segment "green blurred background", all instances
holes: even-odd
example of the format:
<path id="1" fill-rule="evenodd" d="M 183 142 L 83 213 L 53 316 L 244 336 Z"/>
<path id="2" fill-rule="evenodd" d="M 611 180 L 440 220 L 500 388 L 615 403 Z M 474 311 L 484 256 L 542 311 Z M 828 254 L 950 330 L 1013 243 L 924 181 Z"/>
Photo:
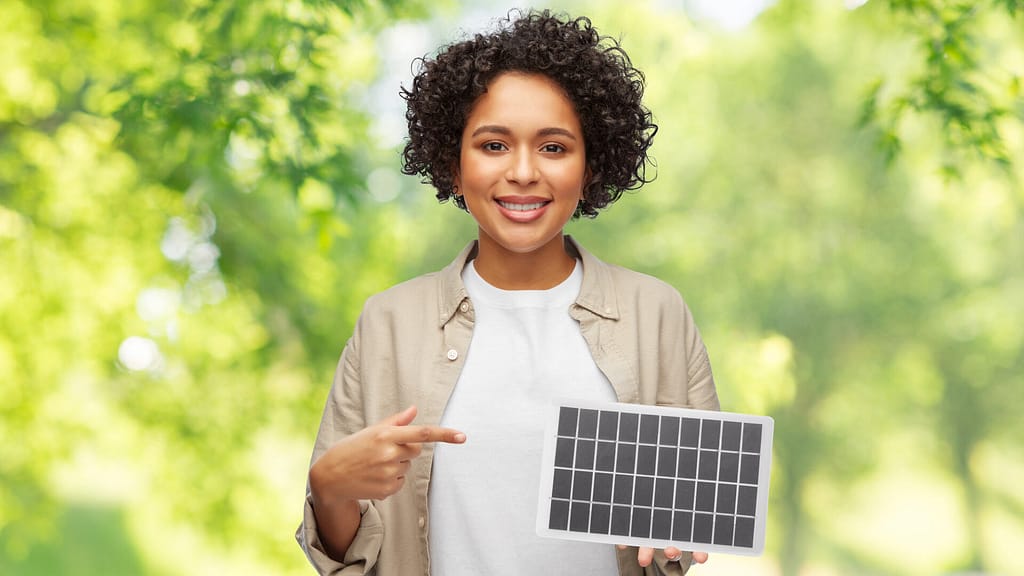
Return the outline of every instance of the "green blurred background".
<path id="1" fill-rule="evenodd" d="M 90 575 L 311 574 L 291 536 L 301 515 L 306 466 L 333 368 L 366 295 L 443 264 L 475 233 L 471 219 L 398 170 L 404 111 L 397 87 L 410 79 L 410 60 L 484 26 L 516 3 L 464 0 L 185 0 L 175 1 L 0 0 L 0 574 Z M 708 343 L 724 410 L 770 414 L 777 422 L 767 552 L 760 559 L 715 555 L 696 574 L 1024 574 L 1024 208 L 1024 1 L 1014 0 L 565 1 L 548 6 L 591 17 L 602 32 L 618 38 L 648 78 L 647 102 L 661 127 L 654 145 L 658 179 L 595 219 L 570 224 L 570 231 L 601 258 L 664 277 L 686 296 Z"/>

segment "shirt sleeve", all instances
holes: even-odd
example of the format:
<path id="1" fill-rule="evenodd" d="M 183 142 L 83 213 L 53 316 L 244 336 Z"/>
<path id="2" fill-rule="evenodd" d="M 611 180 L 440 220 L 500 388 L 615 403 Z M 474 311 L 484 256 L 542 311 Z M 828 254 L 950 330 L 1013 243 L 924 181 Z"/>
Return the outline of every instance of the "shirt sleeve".
<path id="1" fill-rule="evenodd" d="M 303 519 L 296 532 L 296 540 L 317 572 L 322 575 L 353 575 L 372 574 L 383 543 L 384 527 L 380 513 L 370 500 L 360 501 L 361 520 L 358 530 L 343 559 L 339 561 L 329 556 L 320 537 L 312 504 L 312 499 L 307 482 Z M 310 465 L 337 441 L 365 427 L 361 387 L 359 322 L 355 332 L 343 350 L 326 403 L 316 440 Z"/>
<path id="2" fill-rule="evenodd" d="M 328 555 L 318 533 L 316 520 L 313 512 L 311 495 L 307 491 L 303 521 L 294 536 L 310 562 L 320 575 L 342 576 L 370 574 L 377 561 L 383 540 L 384 528 L 379 513 L 370 501 L 360 501 L 361 519 L 359 529 L 342 562 L 338 562 Z"/>
<path id="3" fill-rule="evenodd" d="M 720 410 L 720 405 L 717 394 L 707 350 L 694 325 L 694 340 L 689 357 L 688 376 L 688 389 L 687 394 L 693 408 L 708 410 Z"/>
<path id="4" fill-rule="evenodd" d="M 690 309 L 675 288 L 666 288 L 656 310 L 659 316 L 648 324 L 657 330 L 656 351 L 652 359 L 658 370 L 658 389 L 657 404 L 707 410 L 719 410 L 720 406 L 708 353 Z M 648 353 L 642 349 L 641 355 Z"/>

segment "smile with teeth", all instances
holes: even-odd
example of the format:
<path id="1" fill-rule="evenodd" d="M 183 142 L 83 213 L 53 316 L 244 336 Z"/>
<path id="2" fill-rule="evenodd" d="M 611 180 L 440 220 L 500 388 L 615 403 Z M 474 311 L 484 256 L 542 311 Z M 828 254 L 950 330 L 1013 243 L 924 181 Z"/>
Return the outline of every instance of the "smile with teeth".
<path id="1" fill-rule="evenodd" d="M 497 200 L 497 203 L 504 208 L 513 211 L 528 211 L 538 209 L 547 204 L 547 202 L 521 203 L 514 203 L 501 200 Z"/>

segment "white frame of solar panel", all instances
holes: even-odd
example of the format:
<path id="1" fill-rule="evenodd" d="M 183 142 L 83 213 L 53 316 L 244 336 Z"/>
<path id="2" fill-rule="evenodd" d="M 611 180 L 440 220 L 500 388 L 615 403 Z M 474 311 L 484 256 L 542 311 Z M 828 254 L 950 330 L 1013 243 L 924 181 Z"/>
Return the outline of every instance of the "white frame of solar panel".
<path id="1" fill-rule="evenodd" d="M 745 414 L 671 407 L 575 400 L 561 400 L 551 406 L 545 439 L 541 471 L 536 530 L 540 536 L 593 542 L 662 548 L 674 546 L 683 550 L 700 551 L 755 556 L 763 553 L 765 538 L 774 422 L 771 417 Z M 591 533 L 590 518 L 590 507 L 587 512 L 587 529 L 580 531 L 569 529 L 571 512 L 566 511 L 567 529 L 551 529 L 552 501 L 566 499 L 553 497 L 559 419 L 562 407 L 596 411 L 605 412 L 616 412 L 616 446 L 620 445 L 618 421 L 622 414 L 637 414 L 639 420 L 643 415 L 700 419 L 702 430 L 704 421 L 719 422 L 718 429 L 722 430 L 724 422 L 760 424 L 760 443 L 756 453 L 758 457 L 756 485 L 748 481 L 744 483 L 738 464 L 744 454 L 753 455 L 753 451 L 743 445 L 744 439 L 741 432 L 739 449 L 735 451 L 737 455 L 736 483 L 722 481 L 717 478 L 721 455 L 727 451 L 721 448 L 723 434 L 719 433 L 719 446 L 713 450 L 715 454 L 715 508 L 719 507 L 718 490 L 721 484 L 736 485 L 737 497 L 734 501 L 733 523 L 742 516 L 745 528 L 751 516 L 737 512 L 740 488 L 744 490 L 748 507 L 751 487 L 756 487 L 756 501 L 753 516 L 754 523 L 751 546 L 717 544 L 713 542 L 716 536 L 712 527 L 712 542 L 697 542 L 692 539 L 693 524 L 691 523 L 691 540 L 679 540 L 618 534 L 604 533 Z M 699 479 L 700 471 L 695 470 L 693 479 L 695 500 L 690 509 L 677 507 L 674 502 L 668 510 L 673 514 L 690 512 L 695 520 L 697 514 L 708 515 L 706 511 L 697 511 L 697 482 L 708 484 L 708 479 Z M 570 489 L 569 502 L 587 506 L 604 505 L 603 501 L 594 499 L 594 483 L 586 490 L 591 493 L 590 497 L 577 499 Z M 652 532 L 654 519 L 660 511 L 664 519 L 665 506 L 654 506 L 654 482 L 670 478 L 660 478 L 656 462 L 652 483 Z M 683 425 L 680 419 L 680 438 L 675 444 L 676 454 L 693 448 L 682 446 Z M 639 454 L 641 445 L 649 446 L 650 442 L 642 442 L 638 429 L 635 445 Z M 635 508 L 632 495 L 629 504 L 617 504 L 628 508 L 632 518 Z M 626 473 L 633 483 L 637 477 L 647 475 L 637 472 Z M 575 479 L 577 471 L 586 474 L 586 466 L 581 471 L 574 466 L 569 467 Z M 578 426 L 574 435 L 562 437 L 577 440 L 581 437 Z M 608 502 L 609 525 L 613 507 L 618 505 L 613 502 Z M 702 446 L 698 437 L 696 451 L 711 450 Z M 655 447 L 662 448 L 671 445 L 656 443 Z M 595 455 L 594 469 L 596 474 L 597 460 L 600 456 Z M 672 479 L 678 483 L 680 479 L 677 473 Z M 595 444 L 600 441 L 595 429 Z M 634 493 L 635 485 L 627 490 Z M 689 482 L 689 478 L 685 477 L 680 481 Z M 711 515 L 714 523 L 715 511 Z M 574 447 L 574 465 L 576 456 Z M 558 467 L 564 472 L 566 468 Z"/>

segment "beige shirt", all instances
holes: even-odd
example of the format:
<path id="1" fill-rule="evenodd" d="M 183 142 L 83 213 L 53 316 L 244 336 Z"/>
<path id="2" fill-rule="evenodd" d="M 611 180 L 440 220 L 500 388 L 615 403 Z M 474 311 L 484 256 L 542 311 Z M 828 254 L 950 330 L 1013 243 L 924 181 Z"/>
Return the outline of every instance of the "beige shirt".
<path id="1" fill-rule="evenodd" d="M 322 418 L 311 461 L 315 462 L 333 443 L 413 404 L 418 407 L 417 424 L 438 424 L 462 367 L 473 334 L 474 311 L 461 280 L 461 270 L 477 249 L 473 241 L 445 269 L 407 281 L 369 298 L 342 354 Z M 566 247 L 583 261 L 583 281 L 579 296 L 570 309 L 598 367 L 610 381 L 620 402 L 718 410 L 719 405 L 707 353 L 688 307 L 674 288 L 656 278 L 602 262 L 567 237 Z M 428 443 L 413 464 L 404 487 L 388 499 L 361 501 L 362 518 L 358 532 L 341 563 L 327 556 L 318 534 L 310 496 L 307 489 L 304 518 L 295 536 L 319 574 L 346 575 L 408 576 L 429 574 L 428 497 L 433 449 Z M 635 547 L 618 553 L 620 575 L 685 574 L 689 561 L 668 562 L 659 551 L 646 571 L 637 565 Z"/>

